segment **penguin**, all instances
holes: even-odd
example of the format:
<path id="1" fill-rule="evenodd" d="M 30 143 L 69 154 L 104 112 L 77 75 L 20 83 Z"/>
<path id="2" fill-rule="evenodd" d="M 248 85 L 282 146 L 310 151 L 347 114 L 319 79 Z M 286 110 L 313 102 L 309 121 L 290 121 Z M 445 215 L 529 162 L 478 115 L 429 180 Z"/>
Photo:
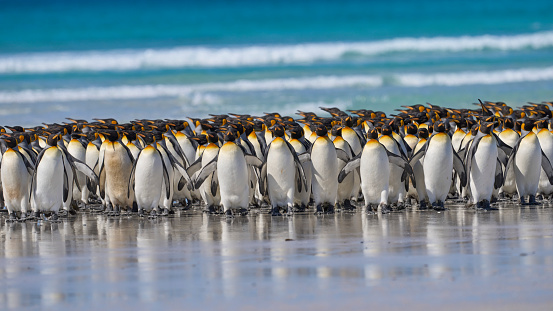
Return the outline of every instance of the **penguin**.
<path id="1" fill-rule="evenodd" d="M 403 182 L 401 182 L 403 171 L 398 165 L 388 164 L 390 170 L 389 177 L 390 178 L 389 183 L 388 195 L 389 195 L 388 201 L 392 204 L 397 204 L 398 209 L 404 209 L 404 199 L 406 192 L 406 188 Z M 404 157 L 400 143 L 393 137 L 393 133 L 392 128 L 387 125 L 383 125 L 381 130 L 381 134 L 379 138 L 379 142 L 390 152 L 398 156 Z"/>
<path id="2" fill-rule="evenodd" d="M 308 150 L 310 150 L 311 144 L 305 137 L 304 129 L 298 125 L 290 128 L 290 144 L 299 156 L 306 180 L 306 187 L 303 187 L 300 192 L 296 186 L 294 196 L 294 207 L 299 211 L 304 211 L 308 207 L 311 195 L 312 173 L 312 164 L 310 158 L 305 158 L 309 155 Z M 300 176 L 296 176 L 297 180 Z"/>
<path id="3" fill-rule="evenodd" d="M 14 221 L 17 219 L 16 212 L 20 213 L 20 220 L 23 221 L 27 219 L 27 214 L 30 210 L 30 195 L 29 191 L 30 181 L 35 169 L 34 163 L 30 162 L 27 158 L 19 152 L 17 137 L 3 137 L 0 141 L 2 144 L 1 148 L 2 156 L 0 162 L 0 173 L 2 184 L 3 199 L 9 215 L 9 221 Z"/>
<path id="4" fill-rule="evenodd" d="M 424 155 L 423 169 L 427 195 L 430 203 L 436 210 L 443 210 L 445 200 L 448 194 L 452 180 L 452 171 L 454 167 L 460 178 L 462 187 L 465 187 L 467 179 L 464 166 L 462 161 L 458 154 L 453 149 L 447 127 L 449 123 L 442 121 L 436 121 L 433 126 L 433 135 L 429 138 L 425 144 L 412 158 L 409 163 L 412 164 L 419 160 Z"/>
<path id="5" fill-rule="evenodd" d="M 51 220 L 56 221 L 58 218 L 58 211 L 62 206 L 70 197 L 70 188 L 75 180 L 75 186 L 80 187 L 78 180 L 69 178 L 69 176 L 76 176 L 76 170 L 82 172 L 90 179 L 92 184 L 98 184 L 98 176 L 83 162 L 71 156 L 65 147 L 61 134 L 50 134 L 46 141 L 47 145 L 37 157 L 36 168 L 33 174 L 30 191 L 31 197 L 31 205 L 36 217 L 39 217 L 41 211 L 45 213 L 52 213 Z M 71 170 L 71 174 L 67 173 Z"/>
<path id="6" fill-rule="evenodd" d="M 511 148 L 513 148 L 517 142 L 520 136 L 514 129 L 515 125 L 515 121 L 510 117 L 506 117 L 508 118 L 503 119 L 503 130 L 499 133 L 498 138 L 504 143 Z M 504 181 L 499 193 L 500 196 L 511 196 L 517 193 L 515 179 L 514 170 L 510 170 L 505 176 Z"/>
<path id="7" fill-rule="evenodd" d="M 87 144 L 85 152 L 85 163 L 91 168 L 92 168 L 95 174 L 99 176 L 99 168 L 98 164 L 99 158 L 99 152 L 102 142 L 100 136 L 95 132 L 90 131 L 87 135 L 88 144 Z M 103 199 L 100 195 L 99 186 L 97 185 L 93 188 L 91 184 L 89 179 L 87 177 L 87 187 L 82 188 L 83 194 L 82 199 L 85 200 L 85 204 L 88 204 L 90 199 L 90 193 L 94 194 L 103 201 Z"/>
<path id="8" fill-rule="evenodd" d="M 343 209 L 347 211 L 351 211 L 355 210 L 355 206 L 352 205 L 350 200 L 358 195 L 360 188 L 360 180 L 359 173 L 356 171 L 349 175 L 338 184 L 337 196 L 336 209 Z M 333 142 L 334 146 L 339 149 L 344 150 L 350 159 L 355 156 L 351 147 L 347 141 L 343 137 L 343 128 L 337 124 L 331 131 L 333 138 L 334 136 Z M 347 163 L 347 162 L 340 159 L 338 159 L 338 174 Z M 361 152 L 362 149 L 358 151 Z"/>
<path id="9" fill-rule="evenodd" d="M 412 166 L 414 177 L 416 183 L 416 187 L 414 186 L 417 195 L 418 205 L 418 209 L 421 210 L 427 209 L 428 197 L 426 191 L 426 187 L 424 179 L 424 169 L 423 171 L 424 155 L 419 160 L 414 162 L 410 162 Z M 429 137 L 429 133 L 427 128 L 420 128 L 418 132 L 419 141 L 418 142 L 413 149 L 413 154 L 416 154 L 424 146 L 427 141 Z"/>
<path id="10" fill-rule="evenodd" d="M 273 135 L 272 141 L 266 148 L 265 162 L 262 167 L 261 172 L 262 185 L 266 184 L 262 181 L 266 180 L 268 195 L 272 209 L 272 216 L 281 216 L 280 208 L 287 207 L 287 215 L 293 215 L 294 196 L 296 187 L 299 192 L 307 187 L 307 185 L 304 171 L 299 159 L 294 149 L 286 139 L 283 125 L 275 125 L 271 131 Z M 296 182 L 296 176 L 300 179 Z"/>
<path id="11" fill-rule="evenodd" d="M 101 133 L 106 139 L 103 142 L 99 151 L 99 184 L 101 197 L 104 199 L 106 207 L 105 213 L 112 216 L 119 216 L 121 209 L 132 209 L 134 200 L 128 190 L 128 186 L 131 172 L 134 162 L 134 158 L 128 147 L 121 141 L 121 137 L 119 132 L 114 130 L 108 130 Z"/>
<path id="12" fill-rule="evenodd" d="M 81 187 L 81 190 L 75 186 L 72 185 L 72 199 L 68 202 L 70 205 L 72 200 L 76 205 L 85 204 L 87 203 L 88 195 L 86 185 L 86 175 L 81 172 L 77 172 L 77 176 L 75 177 Z M 67 146 L 67 150 L 73 157 L 81 161 L 86 163 L 86 149 L 83 145 L 81 139 L 84 134 L 72 133 L 71 135 L 71 139 Z M 70 207 L 68 204 L 64 204 L 64 209 L 68 212 Z"/>
<path id="13" fill-rule="evenodd" d="M 513 148 L 510 154 L 505 170 L 505 176 L 509 171 L 514 170 L 516 187 L 522 205 L 533 205 L 537 204 L 535 197 L 538 189 L 541 167 L 549 179 L 550 184 L 553 184 L 553 169 L 549 160 L 542 150 L 538 137 L 533 131 L 534 125 L 534 120 L 526 119 L 522 125 L 521 132 L 521 136 Z M 526 200 L 527 195 L 529 199 L 527 203 Z"/>
<path id="14" fill-rule="evenodd" d="M 221 198 L 221 205 L 223 206 L 224 212 L 228 217 L 232 217 L 232 209 L 239 209 L 242 211 L 247 210 L 249 201 L 250 187 L 248 183 L 249 178 L 248 165 L 260 168 L 263 164 L 260 159 L 252 155 L 247 154 L 243 147 L 238 144 L 237 140 L 240 134 L 235 128 L 229 127 L 224 136 L 224 143 L 221 147 L 217 156 L 200 170 L 194 182 L 195 187 L 197 190 L 210 175 L 217 171 L 217 179 L 219 186 Z"/>
<path id="15" fill-rule="evenodd" d="M 545 155 L 549 159 L 553 159 L 553 135 L 548 129 L 548 123 L 545 119 L 541 121 L 537 122 L 537 136 L 540 143 L 541 148 Z M 553 194 L 553 185 L 549 181 L 547 175 L 543 169 L 540 174 L 540 178 L 538 188 L 538 194 L 544 198 L 549 197 Z"/>
<path id="16" fill-rule="evenodd" d="M 347 163 L 338 175 L 338 181 L 341 182 L 349 174 L 359 168 L 361 181 L 361 188 L 365 201 L 365 210 L 367 213 L 378 210 L 382 213 L 390 212 L 388 206 L 390 173 L 389 164 L 395 165 L 399 167 L 408 174 L 412 176 L 413 174 L 411 167 L 403 158 L 387 150 L 385 146 L 379 142 L 379 132 L 375 129 L 371 129 L 367 134 L 367 141 L 360 154 Z"/>
<path id="17" fill-rule="evenodd" d="M 489 210 L 491 209 L 490 203 L 494 189 L 498 189 L 503 183 L 503 178 L 502 165 L 498 158 L 499 154 L 498 149 L 498 142 L 493 132 L 493 123 L 481 122 L 477 136 L 471 145 L 467 155 L 465 171 L 467 172 L 468 182 L 470 189 L 472 204 L 476 204 L 477 208 Z"/>
<path id="18" fill-rule="evenodd" d="M 337 198 L 338 184 L 338 157 L 346 162 L 349 161 L 347 154 L 342 150 L 336 148 L 328 136 L 328 131 L 325 125 L 318 125 L 314 132 L 317 137 L 314 141 L 311 147 L 310 153 L 313 170 L 312 185 L 312 193 L 313 199 L 316 209 L 315 214 L 329 213 L 333 213 Z"/>

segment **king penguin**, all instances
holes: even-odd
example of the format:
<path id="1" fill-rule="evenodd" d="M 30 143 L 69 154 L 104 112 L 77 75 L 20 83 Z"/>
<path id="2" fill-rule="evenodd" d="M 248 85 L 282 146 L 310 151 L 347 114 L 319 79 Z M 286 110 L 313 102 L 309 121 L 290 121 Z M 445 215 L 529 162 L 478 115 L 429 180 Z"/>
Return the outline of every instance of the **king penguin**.
<path id="1" fill-rule="evenodd" d="M 359 155 L 358 155 L 346 164 L 338 176 L 338 182 L 342 181 L 348 174 L 355 171 L 359 167 L 361 182 L 361 188 L 365 201 L 365 209 L 367 213 L 378 210 L 383 213 L 389 212 L 388 203 L 388 195 L 390 176 L 389 164 L 394 164 L 412 176 L 413 172 L 409 164 L 404 159 L 389 151 L 378 140 L 379 135 L 377 129 L 372 129 L 367 134 L 367 142 Z"/>
<path id="2" fill-rule="evenodd" d="M 429 138 L 425 144 L 411 159 L 409 163 L 415 163 L 424 155 L 423 169 L 427 195 L 430 203 L 436 210 L 443 210 L 445 200 L 449 192 L 452 180 L 452 170 L 455 169 L 461 180 L 461 187 L 466 186 L 466 175 L 463 163 L 459 156 L 453 149 L 447 127 L 450 123 L 442 121 L 435 121 L 433 128 L 433 135 Z"/>
<path id="3" fill-rule="evenodd" d="M 220 190 L 221 200 L 221 205 L 223 206 L 224 212 L 227 216 L 232 216 L 232 209 L 247 210 L 249 201 L 250 187 L 248 182 L 249 178 L 248 164 L 259 168 L 263 165 L 260 159 L 252 155 L 248 155 L 242 146 L 237 144 L 236 140 L 240 135 L 236 129 L 229 127 L 224 136 L 224 144 L 220 149 L 217 157 L 202 168 L 194 182 L 197 190 L 201 185 L 213 172 L 217 171 L 217 177 Z"/>
<path id="4" fill-rule="evenodd" d="M 0 173 L 2 184 L 3 198 L 9 214 L 9 220 L 13 221 L 17 219 L 16 212 L 20 212 L 20 220 L 24 221 L 27 217 L 30 205 L 29 190 L 30 181 L 35 168 L 33 163 L 28 160 L 25 156 L 20 153 L 17 146 L 18 142 L 17 137 L 5 137 L 0 140 L 2 144 L 2 153 Z"/>

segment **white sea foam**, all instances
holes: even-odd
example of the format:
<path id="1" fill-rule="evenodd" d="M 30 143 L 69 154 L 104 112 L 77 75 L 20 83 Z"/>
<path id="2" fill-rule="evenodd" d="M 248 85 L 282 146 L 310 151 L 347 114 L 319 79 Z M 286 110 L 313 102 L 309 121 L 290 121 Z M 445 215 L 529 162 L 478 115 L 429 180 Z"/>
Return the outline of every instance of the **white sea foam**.
<path id="1" fill-rule="evenodd" d="M 389 81 L 393 85 L 403 87 L 452 86 L 471 85 L 485 85 L 548 80 L 553 80 L 553 66 L 544 68 L 528 68 L 491 71 L 470 71 L 450 73 L 404 73 L 387 76 L 366 75 L 350 76 L 320 76 L 296 78 L 255 80 L 240 80 L 229 82 L 180 85 L 147 85 L 73 88 L 61 89 L 31 89 L 15 91 L 0 91 L 0 103 L 66 102 L 77 101 L 102 100 L 140 99 L 167 97 L 180 97 L 185 98 L 191 103 L 201 104 L 210 103 L 218 104 L 222 102 L 220 94 L 213 95 L 212 93 L 305 90 L 324 90 L 346 88 L 375 88 L 383 86 L 385 81 Z"/>
<path id="2" fill-rule="evenodd" d="M 297 90 L 308 89 L 327 89 L 359 86 L 360 87 L 376 87 L 382 85 L 382 79 L 377 76 L 318 76 L 314 77 L 281 79 L 251 80 L 241 80 L 225 83 L 213 83 L 182 85 L 151 85 L 129 86 L 93 87 L 66 89 L 32 89 L 17 91 L 8 91 L 0 92 L 0 103 L 16 103 L 49 102 L 58 102 L 93 100 L 142 99 L 161 97 L 182 97 L 193 98 L 199 92 L 236 92 L 259 91 Z"/>
<path id="3" fill-rule="evenodd" d="M 488 49 L 497 50 L 539 49 L 553 47 L 553 30 L 533 33 L 505 36 L 484 35 L 480 36 L 418 38 L 398 38 L 386 40 L 365 42 L 330 42 L 289 45 L 268 45 L 229 47 L 181 47 L 161 49 L 148 49 L 35 53 L 0 55 L 0 74 L 41 73 L 58 73 L 76 71 L 128 71 L 148 69 L 260 66 L 270 66 L 284 64 L 308 64 L 323 61 L 335 61 L 349 53 L 369 56 L 397 52 L 429 52 L 434 51 L 457 52 Z"/>

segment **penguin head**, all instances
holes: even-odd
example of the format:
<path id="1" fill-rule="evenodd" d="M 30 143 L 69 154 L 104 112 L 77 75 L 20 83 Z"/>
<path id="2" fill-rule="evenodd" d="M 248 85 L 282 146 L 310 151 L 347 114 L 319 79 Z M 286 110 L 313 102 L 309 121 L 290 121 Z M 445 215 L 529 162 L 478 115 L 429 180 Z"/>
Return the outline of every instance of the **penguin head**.
<path id="1" fill-rule="evenodd" d="M 272 127 L 270 131 L 272 132 L 272 136 L 275 138 L 279 137 L 283 137 L 285 135 L 285 131 L 283 126 L 279 124 L 278 124 L 273 127 Z"/>
<path id="2" fill-rule="evenodd" d="M 118 141 L 120 137 L 120 133 L 118 131 L 112 130 L 105 130 L 107 131 L 103 131 L 102 133 L 105 138 L 111 142 L 113 142 Z"/>
<path id="3" fill-rule="evenodd" d="M 321 124 L 317 126 L 314 131 L 316 135 L 320 137 L 325 136 L 327 136 L 328 132 L 327 127 Z"/>
<path id="4" fill-rule="evenodd" d="M 392 130 L 392 129 L 389 125 L 385 124 L 384 124 L 381 129 L 381 133 L 382 135 L 391 136 L 393 135 Z"/>
<path id="5" fill-rule="evenodd" d="M 342 126 L 336 125 L 331 129 L 331 135 L 337 137 L 341 137 L 342 135 Z"/>
<path id="6" fill-rule="evenodd" d="M 227 131 L 225 132 L 224 137 L 224 141 L 227 142 L 234 142 L 238 137 L 239 139 L 240 134 L 237 129 L 233 127 L 229 127 Z"/>
<path id="7" fill-rule="evenodd" d="M 515 125 L 515 124 L 514 120 L 510 117 L 505 117 L 507 118 L 503 119 L 503 124 L 504 128 L 509 129 L 513 129 Z"/>
<path id="8" fill-rule="evenodd" d="M 62 139 L 62 134 L 60 133 L 56 133 L 54 134 L 49 134 L 46 141 L 47 145 L 52 146 L 56 146 L 58 142 L 58 141 Z"/>
<path id="9" fill-rule="evenodd" d="M 449 122 L 440 121 L 436 121 L 434 124 L 433 128 L 433 132 L 440 133 L 448 132 Z"/>
<path id="10" fill-rule="evenodd" d="M 342 126 L 347 127 L 353 127 L 354 125 L 353 118 L 351 116 L 347 116 L 342 118 Z"/>
<path id="11" fill-rule="evenodd" d="M 535 123 L 535 121 L 534 120 L 526 119 L 523 123 L 521 129 L 522 134 L 524 135 L 532 131 L 534 127 Z"/>
<path id="12" fill-rule="evenodd" d="M 202 135 L 195 136 L 191 136 L 190 138 L 198 143 L 198 145 L 202 146 L 207 144 L 208 140 L 207 139 L 207 135 L 201 134 Z"/>
<path id="13" fill-rule="evenodd" d="M 416 135 L 417 133 L 417 126 L 415 124 L 411 123 L 406 126 L 406 133 L 409 135 Z"/>
<path id="14" fill-rule="evenodd" d="M 372 129 L 368 131 L 366 135 L 367 136 L 367 140 L 376 139 L 378 139 L 379 134 L 377 129 Z"/>
<path id="15" fill-rule="evenodd" d="M 290 133 L 291 139 L 299 139 L 303 137 L 304 135 L 304 131 L 302 127 L 298 125 L 295 125 L 297 126 L 293 126 L 290 130 Z"/>
<path id="16" fill-rule="evenodd" d="M 8 148 L 13 148 L 17 147 L 18 143 L 18 139 L 16 137 L 8 136 L 3 136 L 1 139 L 3 140 Z"/>
<path id="17" fill-rule="evenodd" d="M 217 144 L 219 140 L 219 138 L 216 132 L 210 130 L 206 132 L 205 136 L 207 140 L 208 143 L 212 143 Z"/>
<path id="18" fill-rule="evenodd" d="M 429 132 L 427 128 L 420 128 L 418 131 L 418 135 L 420 139 L 428 139 L 429 135 Z"/>
<path id="19" fill-rule="evenodd" d="M 536 126 L 538 130 L 545 129 L 548 127 L 548 119 L 544 119 L 540 120 L 536 122 L 535 121 L 535 126 Z"/>
<path id="20" fill-rule="evenodd" d="M 480 132 L 487 135 L 490 134 L 493 129 L 494 123 L 490 122 L 480 122 L 479 128 Z"/>

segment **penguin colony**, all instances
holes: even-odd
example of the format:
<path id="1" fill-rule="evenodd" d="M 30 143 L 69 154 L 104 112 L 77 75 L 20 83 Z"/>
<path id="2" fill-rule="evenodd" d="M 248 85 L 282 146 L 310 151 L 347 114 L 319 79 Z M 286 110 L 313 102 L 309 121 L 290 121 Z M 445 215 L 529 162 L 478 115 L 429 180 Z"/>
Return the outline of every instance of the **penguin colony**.
<path id="1" fill-rule="evenodd" d="M 7 208 L 9 220 L 45 219 L 54 220 L 99 203 L 106 215 L 136 214 L 142 217 L 158 217 L 173 213 L 175 201 L 185 209 L 197 202 L 206 213 L 245 214 L 250 209 L 268 205 L 273 216 L 312 209 L 316 214 L 332 213 L 336 210 L 352 211 L 361 205 L 366 212 L 386 212 L 407 208 L 443 210 L 446 199 L 464 200 L 468 207 L 490 210 L 494 201 L 518 199 L 521 204 L 537 204 L 536 197 L 549 200 L 553 193 L 553 170 L 550 160 L 553 156 L 553 126 L 552 103 L 533 103 L 514 109 L 501 102 L 480 102 L 476 109 L 452 109 L 431 105 L 404 106 L 392 115 L 370 110 L 351 110 L 347 113 L 336 108 L 320 108 L 332 116 L 321 117 L 314 113 L 299 111 L 300 120 L 274 113 L 257 116 L 232 114 L 211 116 L 205 119 L 169 120 L 137 120 L 123 125 L 112 119 L 77 120 L 28 128 L 13 126 L 0 127 L 2 205 Z"/>

